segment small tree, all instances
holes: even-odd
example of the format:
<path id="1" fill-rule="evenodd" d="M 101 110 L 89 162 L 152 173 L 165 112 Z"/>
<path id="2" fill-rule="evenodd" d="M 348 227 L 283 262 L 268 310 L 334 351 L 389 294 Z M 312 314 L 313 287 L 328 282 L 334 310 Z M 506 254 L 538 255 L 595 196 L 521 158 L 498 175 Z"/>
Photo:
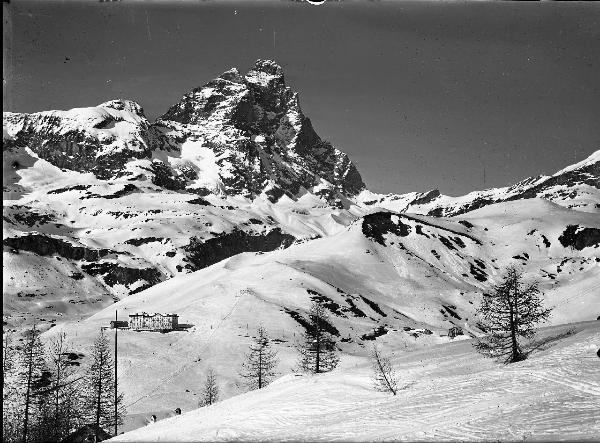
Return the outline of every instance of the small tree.
<path id="1" fill-rule="evenodd" d="M 319 373 L 330 371 L 336 367 L 339 361 L 336 351 L 335 341 L 331 333 L 332 327 L 328 321 L 328 316 L 323 306 L 319 302 L 314 302 L 311 307 L 309 313 L 309 320 L 304 334 L 303 341 L 297 348 L 300 354 L 300 359 L 298 365 L 300 370 L 307 372 Z"/>
<path id="2" fill-rule="evenodd" d="M 491 294 L 485 294 L 478 312 L 483 318 L 483 322 L 488 333 L 486 337 L 475 343 L 476 349 L 486 355 L 494 357 L 506 357 L 505 364 L 524 360 L 526 356 L 519 343 L 519 337 L 530 338 L 535 334 L 535 326 L 549 317 L 551 310 L 543 308 L 538 283 L 534 282 L 527 285 L 523 283 L 522 275 L 515 267 L 509 267 L 500 283 L 494 287 Z"/>
<path id="3" fill-rule="evenodd" d="M 382 354 L 374 344 L 371 355 L 373 374 L 373 382 L 376 390 L 384 392 L 389 392 L 396 396 L 398 389 L 398 378 L 392 366 L 390 358 Z"/>
<path id="4" fill-rule="evenodd" d="M 250 352 L 246 355 L 246 359 L 243 364 L 242 371 L 240 375 L 246 379 L 246 383 L 251 390 L 256 389 L 260 389 L 269 384 L 275 374 L 274 369 L 278 363 L 277 354 L 275 350 L 271 348 L 270 340 L 267 332 L 263 326 L 260 326 L 257 331 L 257 335 L 254 339 L 254 343 L 250 345 Z"/>
<path id="5" fill-rule="evenodd" d="M 95 431 L 97 435 L 99 427 L 108 430 L 114 425 L 115 417 L 114 379 L 112 355 L 108 340 L 102 329 L 93 344 L 92 353 L 92 361 L 84 376 L 84 380 L 82 389 L 83 409 L 83 418 L 89 423 L 95 423 Z M 117 398 L 117 415 L 116 419 L 118 424 L 122 424 L 122 420 L 125 412 L 122 402 L 123 396 L 121 393 Z"/>
<path id="6" fill-rule="evenodd" d="M 209 368 L 201 394 L 201 398 L 199 402 L 199 407 L 209 406 L 218 401 L 219 395 L 219 389 L 217 383 L 216 375 L 213 370 Z"/>

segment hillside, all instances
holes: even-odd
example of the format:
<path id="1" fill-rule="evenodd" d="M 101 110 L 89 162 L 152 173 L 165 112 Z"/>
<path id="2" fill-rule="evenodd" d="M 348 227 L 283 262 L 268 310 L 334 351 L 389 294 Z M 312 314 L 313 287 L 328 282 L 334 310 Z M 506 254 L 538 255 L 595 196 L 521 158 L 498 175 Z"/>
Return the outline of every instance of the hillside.
<path id="1" fill-rule="evenodd" d="M 216 404 L 151 424 L 118 437 L 113 441 L 349 441 L 441 441 L 490 440 L 507 441 L 534 440 L 553 441 L 596 440 L 600 434 L 600 425 L 597 419 L 600 391 L 596 369 L 598 360 L 595 354 L 600 338 L 600 321 L 548 328 L 540 334 L 539 342 L 544 344 L 525 361 L 505 367 L 476 354 L 468 341 L 433 346 L 413 352 L 399 351 L 393 360 L 402 388 L 396 396 L 373 390 L 369 362 L 362 358 L 347 359 L 343 367 L 322 375 L 291 374 L 279 379 L 265 389 L 244 394 Z"/>
<path id="2" fill-rule="evenodd" d="M 597 244 L 578 249 L 560 244 L 566 225 L 575 220 L 572 211 L 542 200 L 491 205 L 458 220 L 379 212 L 362 217 L 338 234 L 266 253 L 244 253 L 188 275 L 179 276 L 126 298 L 83 321 L 63 324 L 51 329 L 49 336 L 64 330 L 71 336 L 77 349 L 83 352 L 101 326 L 106 326 L 118 310 L 120 318 L 136 312 L 176 312 L 183 322 L 195 325 L 187 331 L 166 334 L 123 332 L 119 341 L 121 350 L 119 374 L 130 413 L 179 408 L 186 410 L 196 406 L 199 381 L 209 366 L 219 373 L 225 398 L 244 391 L 238 372 L 251 336 L 259 324 L 265 325 L 275 340 L 281 355 L 280 374 L 288 373 L 296 364 L 295 344 L 303 331 L 302 321 L 312 300 L 322 301 L 331 314 L 331 324 L 345 356 L 364 356 L 375 341 L 392 349 L 412 349 L 448 342 L 447 330 L 454 325 L 461 326 L 469 336 L 481 334 L 474 311 L 483 293 L 496 281 L 502 269 L 511 264 L 523 268 L 527 279 L 539 279 L 547 305 L 556 306 L 550 324 L 558 324 L 595 319 L 600 312 L 599 288 L 600 270 Z M 598 231 L 600 222 L 594 214 L 578 213 L 577 224 Z"/>

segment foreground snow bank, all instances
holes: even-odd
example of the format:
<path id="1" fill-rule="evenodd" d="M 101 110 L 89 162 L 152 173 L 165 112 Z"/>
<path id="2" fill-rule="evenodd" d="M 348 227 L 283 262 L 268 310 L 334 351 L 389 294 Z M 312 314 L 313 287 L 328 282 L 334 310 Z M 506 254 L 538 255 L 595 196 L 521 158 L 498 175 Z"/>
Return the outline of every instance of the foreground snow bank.
<path id="1" fill-rule="evenodd" d="M 120 436 L 112 441 L 308 440 L 445 440 L 600 439 L 600 378 L 596 351 L 600 345 L 600 322 L 587 322 L 574 325 L 548 328 L 537 337 L 540 344 L 527 361 L 505 366 L 475 354 L 469 341 L 433 346 L 427 349 L 396 355 L 395 365 L 405 387 L 396 397 L 372 390 L 368 361 L 359 358 L 354 366 L 346 364 L 343 369 L 317 376 L 292 374 L 281 378 L 265 389 L 234 397 L 217 404 L 158 422 Z"/>

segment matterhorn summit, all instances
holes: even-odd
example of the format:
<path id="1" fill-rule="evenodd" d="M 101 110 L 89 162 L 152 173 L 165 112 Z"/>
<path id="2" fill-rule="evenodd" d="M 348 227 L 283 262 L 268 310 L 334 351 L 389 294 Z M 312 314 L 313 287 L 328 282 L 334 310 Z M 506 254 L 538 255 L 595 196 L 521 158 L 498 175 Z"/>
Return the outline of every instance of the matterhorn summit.
<path id="1" fill-rule="evenodd" d="M 194 145 L 198 150 L 210 149 L 215 157 L 215 168 L 221 171 L 212 183 L 205 183 L 209 190 L 219 189 L 229 194 L 239 194 L 251 198 L 264 193 L 273 203 L 283 195 L 293 199 L 310 192 L 321 197 L 328 202 L 340 205 L 344 199 L 355 195 L 364 189 L 364 184 L 356 168 L 346 155 L 318 136 L 314 130 L 310 121 L 301 111 L 298 94 L 286 86 L 282 68 L 273 61 L 259 59 L 244 77 L 234 67 L 203 86 L 192 90 L 158 119 L 157 123 L 169 137 L 182 142 L 183 149 L 192 156 L 195 150 L 189 146 Z M 191 169 L 196 165 L 199 172 L 205 167 L 189 156 Z"/>

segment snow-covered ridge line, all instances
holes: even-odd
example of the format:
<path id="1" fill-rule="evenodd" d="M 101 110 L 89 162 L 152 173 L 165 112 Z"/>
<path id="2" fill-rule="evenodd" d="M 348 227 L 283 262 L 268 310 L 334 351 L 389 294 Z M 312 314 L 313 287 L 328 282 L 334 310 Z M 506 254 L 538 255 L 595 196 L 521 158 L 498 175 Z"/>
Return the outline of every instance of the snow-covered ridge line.
<path id="1" fill-rule="evenodd" d="M 391 194 L 376 194 L 365 190 L 356 198 L 357 202 L 368 206 L 385 208 L 401 212 L 409 212 L 434 216 L 458 216 L 488 205 L 501 202 L 540 197 L 575 210 L 596 213 L 600 213 L 600 206 L 597 202 L 600 198 L 600 150 L 593 153 L 585 159 L 573 165 L 567 167 L 549 176 L 530 177 L 510 186 L 470 192 L 464 196 L 454 197 L 441 194 L 437 189 L 424 193 L 412 193 L 399 195 Z"/>

